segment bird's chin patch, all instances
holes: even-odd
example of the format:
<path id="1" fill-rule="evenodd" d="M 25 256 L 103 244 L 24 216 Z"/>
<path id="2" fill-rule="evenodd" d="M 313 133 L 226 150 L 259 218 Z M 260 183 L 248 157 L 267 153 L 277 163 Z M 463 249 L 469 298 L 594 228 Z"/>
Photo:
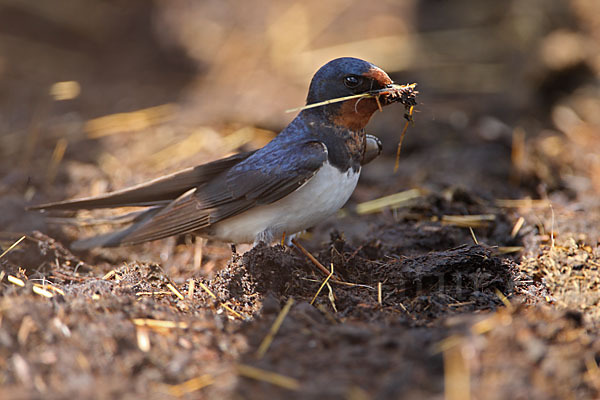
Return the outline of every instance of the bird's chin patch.
<path id="1" fill-rule="evenodd" d="M 375 99 L 373 98 L 360 98 L 343 102 L 337 114 L 333 119 L 333 121 L 336 125 L 344 127 L 354 131 L 356 131 L 364 129 L 374 112 L 379 108 Z"/>

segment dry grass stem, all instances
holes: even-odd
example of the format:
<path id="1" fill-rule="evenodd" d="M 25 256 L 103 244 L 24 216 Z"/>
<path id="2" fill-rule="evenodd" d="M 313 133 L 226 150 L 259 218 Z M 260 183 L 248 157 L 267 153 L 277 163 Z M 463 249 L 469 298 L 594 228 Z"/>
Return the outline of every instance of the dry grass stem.
<path id="1" fill-rule="evenodd" d="M 33 286 L 32 289 L 33 292 L 43 297 L 50 298 L 54 297 L 54 295 L 52 293 L 45 289 L 41 287 L 37 286 Z"/>
<path id="2" fill-rule="evenodd" d="M 146 327 L 151 329 L 160 330 L 165 330 L 178 328 L 179 329 L 185 329 L 189 327 L 188 323 L 182 322 L 171 321 L 165 320 L 161 320 L 142 318 L 137 318 L 132 320 L 134 325 L 140 327 Z"/>
<path id="3" fill-rule="evenodd" d="M 470 226 L 468 227 L 473 240 L 475 245 L 479 245 L 479 243 L 472 227 Z"/>
<path id="4" fill-rule="evenodd" d="M 21 237 L 16 241 L 8 248 L 0 254 L 0 259 L 3 257 L 13 249 L 27 237 L 25 235 Z"/>
<path id="5" fill-rule="evenodd" d="M 476 228 L 483 227 L 487 226 L 489 222 L 495 221 L 496 217 L 494 214 L 483 214 L 479 215 L 444 215 L 441 220 L 442 224 L 468 228 Z"/>
<path id="6" fill-rule="evenodd" d="M 12 275 L 8 275 L 7 280 L 11 283 L 17 286 L 24 287 L 25 285 L 24 281 Z"/>
<path id="7" fill-rule="evenodd" d="M 460 302 L 456 303 L 448 304 L 448 307 L 461 307 L 474 304 L 476 303 L 473 301 L 466 301 L 464 302 Z"/>
<path id="8" fill-rule="evenodd" d="M 337 307 L 335 303 L 335 296 L 331 285 L 327 282 L 325 283 L 328 289 L 328 298 L 332 306 L 332 307 L 336 313 L 338 312 Z"/>
<path id="9" fill-rule="evenodd" d="M 449 347 L 443 352 L 444 362 L 444 368 L 445 372 L 444 377 L 445 399 L 450 400 L 468 400 L 471 398 L 470 394 L 470 375 L 468 362 L 464 357 L 462 347 L 459 343 L 458 345 Z"/>
<path id="10" fill-rule="evenodd" d="M 507 309 L 512 310 L 513 308 L 513 307 L 511 303 L 508 299 L 500 290 L 496 289 L 495 288 L 495 292 L 499 299 L 500 299 Z"/>
<path id="11" fill-rule="evenodd" d="M 504 208 L 544 208 L 549 206 L 550 202 L 547 200 L 534 200 L 530 198 L 526 198 L 524 199 L 497 199 L 495 202 L 497 206 Z"/>
<path id="12" fill-rule="evenodd" d="M 314 303 L 314 302 L 322 290 L 334 273 L 333 263 L 331 263 L 330 268 L 331 266 L 331 271 L 329 274 L 320 286 L 319 288 L 313 297 L 310 303 L 312 306 Z"/>
<path id="13" fill-rule="evenodd" d="M 423 195 L 422 191 L 418 189 L 411 189 L 406 191 L 405 191 L 382 197 L 376 199 L 361 203 L 356 206 L 356 212 L 361 215 L 379 212 L 386 208 L 396 208 L 408 205 L 411 201 L 420 197 Z"/>
<path id="14" fill-rule="evenodd" d="M 292 239 L 292 243 L 306 256 L 307 256 L 312 263 L 325 275 L 329 275 L 330 271 L 329 271 L 309 252 L 294 239 Z M 357 286 L 361 287 L 365 287 L 370 289 L 374 289 L 367 285 L 346 282 L 339 280 L 337 277 L 333 276 L 330 279 L 331 282 L 342 285 L 353 287 Z"/>
<path id="15" fill-rule="evenodd" d="M 329 275 L 330 271 L 327 270 L 317 259 L 300 244 L 296 239 L 292 239 L 292 242 L 304 255 L 308 257 L 313 264 L 322 272 L 326 275 Z"/>
<path id="16" fill-rule="evenodd" d="M 35 283 L 34 286 L 53 291 L 63 296 L 65 296 L 65 294 L 63 290 L 55 286 L 49 285 L 43 285 Z"/>
<path id="17" fill-rule="evenodd" d="M 104 280 L 108 280 L 114 277 L 117 279 L 120 279 L 117 274 L 116 271 L 117 270 L 112 270 L 107 273 L 100 279 Z"/>
<path id="18" fill-rule="evenodd" d="M 167 385 L 167 390 L 170 395 L 176 397 L 182 397 L 187 394 L 197 391 L 207 386 L 212 385 L 215 381 L 213 375 L 206 374 L 188 380 L 180 384 L 174 385 Z"/>
<path id="19" fill-rule="evenodd" d="M 188 288 L 188 297 L 189 299 L 193 299 L 195 288 L 195 281 L 194 279 L 190 279 L 189 281 Z"/>
<path id="20" fill-rule="evenodd" d="M 406 121 L 402 131 L 400 137 L 397 147 L 395 162 L 394 169 L 394 173 L 398 171 L 399 166 L 399 162 L 401 151 L 403 141 L 409 125 L 412 121 L 412 117 L 414 109 L 414 106 L 410 106 L 409 110 L 407 114 L 407 121 Z"/>
<path id="21" fill-rule="evenodd" d="M 432 352 L 436 354 L 444 352 L 451 348 L 455 347 L 460 345 L 464 339 L 461 335 L 454 334 L 449 336 L 442 340 L 434 344 Z"/>
<path id="22" fill-rule="evenodd" d="M 379 97 L 380 96 L 376 96 L 375 98 L 378 108 L 380 112 L 383 112 L 383 110 Z"/>
<path id="23" fill-rule="evenodd" d="M 263 340 L 260 345 L 256 353 L 256 357 L 259 359 L 263 358 L 271 344 L 274 338 L 281 326 L 285 318 L 289 312 L 291 308 L 294 303 L 294 300 L 291 296 L 287 301 L 285 305 L 278 315 L 271 327 L 268 333 Z"/>
<path id="24" fill-rule="evenodd" d="M 46 184 L 52 184 L 56 177 L 60 163 L 64 156 L 68 143 L 65 138 L 60 138 L 57 142 L 53 152 L 46 176 Z"/>
<path id="25" fill-rule="evenodd" d="M 525 248 L 522 246 L 501 246 L 496 249 L 495 253 L 499 255 L 506 254 L 517 253 L 523 251 Z"/>
<path id="26" fill-rule="evenodd" d="M 290 390 L 298 390 L 300 387 L 300 382 L 296 379 L 273 372 L 268 371 L 244 364 L 238 364 L 236 368 L 238 375 L 248 378 L 272 384 Z"/>
<path id="27" fill-rule="evenodd" d="M 490 317 L 484 319 L 472 325 L 471 330 L 472 334 L 480 335 L 486 333 L 490 331 L 497 326 L 498 322 L 497 314 L 495 314 Z"/>
<path id="28" fill-rule="evenodd" d="M 319 107 L 325 105 L 331 104 L 344 101 L 363 98 L 373 97 L 367 93 L 362 94 L 352 95 L 332 99 L 321 102 L 311 104 L 307 105 L 286 110 L 285 112 L 288 113 Z"/>
<path id="29" fill-rule="evenodd" d="M 201 288 L 206 292 L 214 299 L 218 301 L 217 297 L 203 282 L 199 281 L 198 283 Z M 220 306 L 222 307 L 239 318 L 243 318 L 243 316 L 237 312 L 227 305 L 221 302 L 219 302 Z"/>
<path id="30" fill-rule="evenodd" d="M 520 216 L 513 227 L 512 231 L 511 232 L 511 238 L 513 238 L 514 239 L 518 234 L 520 230 L 523 226 L 525 222 L 525 220 L 523 216 Z"/>
<path id="31" fill-rule="evenodd" d="M 177 288 L 171 283 L 167 283 L 167 288 L 173 292 L 180 300 L 184 300 L 185 298 Z"/>
<path id="32" fill-rule="evenodd" d="M 217 300 L 217 298 L 216 296 L 203 282 L 199 281 L 198 283 L 201 288 L 210 295 L 213 299 Z"/>
<path id="33" fill-rule="evenodd" d="M 141 296 L 145 295 L 152 296 L 157 296 L 172 295 L 172 292 L 170 291 L 143 291 L 139 292 L 136 292 L 136 296 Z"/>
<path id="34" fill-rule="evenodd" d="M 347 96 L 336 98 L 291 109 L 286 110 L 286 113 L 295 112 L 322 106 L 354 99 L 369 98 L 377 98 L 380 96 L 392 95 L 405 96 L 410 99 L 413 99 L 418 92 L 414 90 L 417 84 L 415 83 L 404 85 L 392 84 L 392 87 L 379 90 L 376 90 L 360 94 Z M 404 101 L 400 99 L 401 102 L 406 105 Z"/>
<path id="35" fill-rule="evenodd" d="M 137 132 L 168 121 L 175 117 L 177 110 L 177 106 L 173 104 L 166 104 L 130 112 L 118 113 L 93 119 L 86 122 L 84 129 L 88 137 L 94 139 L 126 132 Z"/>

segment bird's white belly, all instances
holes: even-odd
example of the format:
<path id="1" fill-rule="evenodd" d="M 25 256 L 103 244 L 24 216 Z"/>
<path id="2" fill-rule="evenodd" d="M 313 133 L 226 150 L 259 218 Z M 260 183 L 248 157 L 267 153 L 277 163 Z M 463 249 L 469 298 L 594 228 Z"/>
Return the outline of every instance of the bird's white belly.
<path id="1" fill-rule="evenodd" d="M 271 204 L 258 206 L 238 215 L 219 222 L 213 226 L 212 232 L 215 237 L 227 241 L 237 243 L 247 243 L 259 240 L 271 241 L 281 238 L 284 233 L 289 236 L 313 226 L 327 217 L 332 215 L 344 205 L 351 195 L 355 188 L 361 171 L 355 172 L 351 169 L 343 173 L 327 162 L 318 171 L 313 177 L 302 186 L 287 196 Z"/>

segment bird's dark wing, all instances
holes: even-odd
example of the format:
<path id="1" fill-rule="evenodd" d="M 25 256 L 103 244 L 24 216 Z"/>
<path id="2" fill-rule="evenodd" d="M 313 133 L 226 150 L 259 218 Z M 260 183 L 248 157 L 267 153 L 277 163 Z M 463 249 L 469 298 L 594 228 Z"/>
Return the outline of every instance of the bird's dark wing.
<path id="1" fill-rule="evenodd" d="M 192 188 L 201 186 L 209 182 L 215 177 L 251 156 L 255 152 L 244 152 L 222 159 L 180 171 L 136 186 L 98 196 L 38 205 L 27 209 L 60 209 L 69 210 L 125 207 L 132 206 L 147 206 L 166 205 L 184 193 Z"/>
<path id="2" fill-rule="evenodd" d="M 194 232 L 226 218 L 234 216 L 257 205 L 271 203 L 284 197 L 297 189 L 314 176 L 327 160 L 327 150 L 324 144 L 317 142 L 304 142 L 264 148 L 229 170 L 223 178 L 185 194 L 167 206 L 120 240 L 121 244 L 133 244 L 162 238 L 173 235 Z"/>
<path id="3" fill-rule="evenodd" d="M 328 155 L 327 148 L 323 143 L 316 141 L 306 143 L 292 144 L 274 151 L 269 152 L 267 156 L 261 156 L 251 157 L 232 168 L 227 175 L 227 182 L 234 198 L 243 198 L 261 204 L 267 204 L 280 199 L 299 188 L 316 173 L 327 160 Z"/>

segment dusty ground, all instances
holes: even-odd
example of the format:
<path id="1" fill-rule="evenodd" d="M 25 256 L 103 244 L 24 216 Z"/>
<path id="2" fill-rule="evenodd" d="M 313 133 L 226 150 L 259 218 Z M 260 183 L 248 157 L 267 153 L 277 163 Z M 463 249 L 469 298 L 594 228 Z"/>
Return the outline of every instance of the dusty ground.
<path id="1" fill-rule="evenodd" d="M 78 6 L 53 11 L 34 2 L 0 4 L 0 92 L 0 231 L 0 398 L 128 398 L 469 399 L 594 399 L 600 397 L 600 200 L 600 104 L 597 7 L 593 1 L 506 2 L 462 1 L 444 7 L 436 1 L 366 10 L 358 6 L 333 11 L 314 2 L 271 5 L 267 13 L 211 3 L 181 6 L 140 1 L 89 4 L 90 20 L 81 24 Z M 393 172 L 395 146 L 403 123 L 401 106 L 376 115 L 368 131 L 384 139 L 384 155 L 365 168 L 356 192 L 341 214 L 318 225 L 299 241 L 337 278 L 328 280 L 299 249 L 280 247 L 239 248 L 235 255 L 227 245 L 183 236 L 140 246 L 72 254 L 67 247 L 75 238 L 108 229 L 104 226 L 75 227 L 54 222 L 65 214 L 47 216 L 23 211 L 27 204 L 100 193 L 237 151 L 262 146 L 292 117 L 283 110 L 301 104 L 313 67 L 341 52 L 378 60 L 399 82 L 418 81 L 421 93 L 415 121 L 404 142 L 399 172 Z M 58 101 L 47 94 L 52 82 L 76 80 L 83 90 L 75 99 Z M 406 195 L 376 207 L 369 201 L 397 193 Z M 307 17 L 320 34 L 301 30 Z M 212 34 L 215 40 L 199 43 L 193 37 Z M 289 31 L 309 41 L 298 43 Z M 361 28 L 349 32 L 347 21 Z M 412 51 L 409 61 L 397 56 Z M 205 22 L 193 29 L 195 17 Z"/>

